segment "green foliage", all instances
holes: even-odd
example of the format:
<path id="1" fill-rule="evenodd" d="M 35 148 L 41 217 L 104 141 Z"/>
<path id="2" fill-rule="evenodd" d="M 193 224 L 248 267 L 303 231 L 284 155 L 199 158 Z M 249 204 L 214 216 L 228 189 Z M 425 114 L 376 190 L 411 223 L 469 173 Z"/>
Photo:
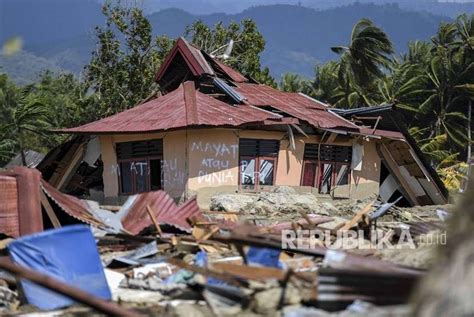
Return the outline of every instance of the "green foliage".
<path id="1" fill-rule="evenodd" d="M 0 132 L 1 137 L 0 146 L 0 155 L 3 159 L 7 159 L 14 154 L 14 150 L 19 150 L 22 155 L 23 162 L 25 165 L 24 154 L 25 150 L 41 143 L 40 139 L 46 138 L 46 132 L 51 126 L 48 117 L 48 110 L 46 105 L 29 93 L 28 88 L 19 89 L 9 81 L 6 75 L 1 75 L 0 78 L 1 119 Z"/>
<path id="2" fill-rule="evenodd" d="M 438 163 L 446 166 L 446 159 L 454 157 L 464 156 L 469 145 L 468 126 L 469 122 L 467 117 L 469 102 L 473 102 L 474 92 L 474 14 L 470 17 L 462 15 L 455 22 L 441 25 L 436 35 L 432 37 L 431 43 L 414 42 L 409 45 L 409 53 L 403 57 L 402 62 L 386 81 L 395 83 L 399 81 L 394 92 L 395 98 L 388 99 L 386 95 L 382 94 L 383 100 L 397 103 L 398 106 L 406 111 L 408 116 L 412 117 L 411 125 L 418 128 L 418 137 L 422 145 L 422 149 Z"/>
<path id="3" fill-rule="evenodd" d="M 22 87 L 18 87 L 4 75 L 0 75 L 0 163 L 5 163 L 19 151 L 30 149 L 45 153 L 51 148 L 63 142 L 67 136 L 49 132 L 52 130 L 75 126 L 94 120 L 98 116 L 97 96 L 87 90 L 86 85 L 71 74 L 54 74 L 50 72 L 46 72 L 41 75 L 36 83 Z"/>
<path id="4" fill-rule="evenodd" d="M 338 82 L 343 94 L 339 94 L 339 99 L 334 102 L 334 105 L 340 107 L 355 107 L 372 104 L 374 100 L 370 92 L 373 91 L 375 79 L 384 78 L 384 69 L 388 69 L 391 64 L 390 56 L 393 52 L 393 47 L 388 37 L 381 29 L 377 27 L 369 19 L 361 19 L 354 27 L 352 31 L 349 45 L 332 47 L 331 50 L 341 56 L 338 65 Z"/>
<path id="5" fill-rule="evenodd" d="M 361 20 L 353 27 L 350 45 L 333 47 L 332 50 L 340 55 L 339 60 L 320 65 L 316 69 L 316 74 L 307 93 L 336 107 L 347 108 L 376 105 L 384 103 L 394 104 L 405 113 L 410 131 L 434 166 L 445 171 L 451 171 L 450 166 L 457 166 L 461 157 L 465 157 L 470 139 L 467 133 L 469 121 L 467 116 L 469 103 L 473 101 L 474 95 L 474 16 L 461 15 L 453 23 L 442 23 L 430 42 L 417 41 L 409 43 L 408 53 L 399 57 L 393 56 L 392 46 L 386 34 L 367 19 Z"/>
<path id="6" fill-rule="evenodd" d="M 285 73 L 287 74 L 283 74 L 278 88 L 283 91 L 290 92 L 302 92 L 305 88 L 305 82 L 304 78 L 303 78 L 297 74 L 291 73 Z"/>
<path id="7" fill-rule="evenodd" d="M 240 23 L 232 22 L 226 27 L 221 21 L 211 28 L 199 20 L 186 28 L 186 35 L 194 45 L 202 49 L 208 53 L 218 57 L 224 52 L 226 47 L 230 40 L 234 41 L 233 50 L 229 57 L 224 60 L 226 64 L 244 74 L 253 78 L 261 83 L 276 86 L 275 80 L 271 77 L 268 67 L 262 69 L 260 61 L 260 55 L 263 51 L 265 47 L 265 41 L 262 35 L 258 30 L 256 23 L 250 19 L 245 19 Z"/>
<path id="8" fill-rule="evenodd" d="M 113 6 L 108 1 L 103 7 L 103 13 L 106 18 L 106 27 L 96 27 L 97 49 L 93 54 L 91 62 L 86 67 L 87 82 L 97 93 L 99 105 L 99 111 L 102 116 L 113 114 L 129 108 L 153 96 L 158 92 L 158 88 L 154 80 L 154 76 L 164 56 L 169 50 L 172 44 L 170 39 L 163 37 L 153 38 L 151 25 L 140 9 L 134 7 L 130 8 Z"/>

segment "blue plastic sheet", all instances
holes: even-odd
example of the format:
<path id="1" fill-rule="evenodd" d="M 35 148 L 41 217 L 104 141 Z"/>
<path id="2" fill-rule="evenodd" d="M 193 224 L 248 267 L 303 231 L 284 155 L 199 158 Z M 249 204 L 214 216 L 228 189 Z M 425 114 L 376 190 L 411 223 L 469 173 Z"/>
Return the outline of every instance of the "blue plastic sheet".
<path id="1" fill-rule="evenodd" d="M 207 268 L 208 264 L 208 256 L 206 252 L 205 251 L 201 251 L 197 253 L 195 259 L 195 264 L 198 266 Z M 212 285 L 227 285 L 227 283 L 221 280 L 215 278 L 209 277 L 207 279 L 207 284 Z"/>
<path id="2" fill-rule="evenodd" d="M 279 250 L 266 248 L 250 247 L 246 255 L 246 258 L 249 264 L 252 265 L 262 266 L 269 267 L 281 268 L 281 265 L 279 261 L 280 252 Z"/>
<path id="3" fill-rule="evenodd" d="M 87 225 L 75 225 L 43 232 L 18 239 L 10 243 L 8 247 L 11 259 L 15 263 L 47 275 L 83 290 L 93 295 L 106 300 L 111 300 L 111 293 L 108 286 L 92 232 Z M 74 304 L 73 300 L 30 282 L 26 280 L 20 280 L 27 302 L 43 310 L 56 309 Z"/>

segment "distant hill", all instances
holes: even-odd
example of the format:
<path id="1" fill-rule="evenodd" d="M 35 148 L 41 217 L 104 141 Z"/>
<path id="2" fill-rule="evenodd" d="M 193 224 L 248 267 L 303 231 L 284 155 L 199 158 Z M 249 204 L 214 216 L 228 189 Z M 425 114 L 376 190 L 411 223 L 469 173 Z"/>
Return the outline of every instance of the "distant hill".
<path id="1" fill-rule="evenodd" d="M 20 85 L 28 84 L 35 80 L 40 73 L 45 70 L 49 70 L 57 73 L 63 71 L 54 61 L 41 57 L 39 57 L 31 53 L 23 51 L 12 56 L 4 56 L 0 53 L 0 73 L 7 73 L 13 81 Z"/>
<path id="2" fill-rule="evenodd" d="M 254 6 L 281 4 L 299 5 L 319 10 L 325 10 L 355 3 L 374 3 L 379 5 L 396 3 L 403 9 L 414 11 L 419 11 L 442 15 L 451 17 L 455 17 L 461 13 L 466 12 L 474 12 L 474 0 L 447 0 L 443 1 L 433 0 L 237 0 L 139 0 L 141 6 L 146 12 L 151 13 L 171 8 L 177 8 L 200 15 L 216 13 L 236 14 Z M 101 3 L 105 0 L 97 0 Z"/>
<path id="3" fill-rule="evenodd" d="M 217 14 L 198 16 L 176 9 L 167 9 L 149 16 L 157 34 L 165 34 L 175 37 L 183 33 L 185 26 L 200 18 L 207 24 L 212 25 L 220 21 L 227 23 L 231 21 L 239 21 L 245 18 L 250 18 L 256 21 L 259 28 L 268 43 L 263 56 L 263 64 L 270 67 L 272 74 L 278 77 L 283 73 L 288 71 L 297 73 L 307 76 L 312 76 L 315 63 L 329 60 L 338 57 L 330 50 L 331 46 L 339 45 L 348 43 L 353 25 L 361 18 L 369 18 L 377 25 L 383 28 L 388 34 L 398 52 L 404 52 L 408 42 L 417 39 L 427 40 L 435 33 L 441 21 L 449 21 L 449 18 L 430 14 L 403 10 L 396 5 L 384 5 L 363 4 L 362 3 L 320 11 L 301 6 L 287 5 L 277 5 L 254 7 L 237 14 Z"/>
<path id="4" fill-rule="evenodd" d="M 417 39 L 428 40 L 436 31 L 440 22 L 450 20 L 450 18 L 423 12 L 407 11 L 394 4 L 377 5 L 357 3 L 349 5 L 325 10 L 317 10 L 297 5 L 273 5 L 253 7 L 236 14 L 215 13 L 208 15 L 197 15 L 178 9 L 167 9 L 149 15 L 155 34 L 164 34 L 174 37 L 182 35 L 186 26 L 199 19 L 210 25 L 223 21 L 227 23 L 248 18 L 254 19 L 268 43 L 262 57 L 262 65 L 269 66 L 273 75 L 278 77 L 283 73 L 289 71 L 312 77 L 314 65 L 337 57 L 329 47 L 348 43 L 351 30 L 356 21 L 364 17 L 372 20 L 386 31 L 393 42 L 398 52 L 403 52 L 408 42 Z M 94 26 L 104 24 L 104 19 L 100 10 L 100 4 L 94 0 L 0 0 L 0 43 L 13 36 L 20 36 L 24 40 L 26 52 L 34 56 L 50 61 L 55 67 L 79 73 L 89 60 L 94 47 Z M 3 70 L 9 72 L 23 68 L 12 65 L 16 60 L 10 59 L 7 68 L 3 59 Z M 30 75 L 21 72 L 22 81 L 36 76 L 37 68 L 32 66 Z"/>

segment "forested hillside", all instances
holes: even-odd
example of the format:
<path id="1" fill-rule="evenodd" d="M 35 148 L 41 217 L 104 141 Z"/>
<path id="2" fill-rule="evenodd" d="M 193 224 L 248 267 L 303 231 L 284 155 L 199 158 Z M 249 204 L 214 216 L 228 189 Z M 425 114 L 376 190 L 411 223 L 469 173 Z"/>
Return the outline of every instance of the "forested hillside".
<path id="1" fill-rule="evenodd" d="M 200 19 L 210 26 L 222 20 L 226 25 L 231 21 L 240 21 L 245 18 L 250 18 L 255 21 L 266 42 L 266 48 L 262 55 L 262 64 L 269 67 L 272 75 L 278 78 L 284 72 L 295 72 L 311 78 L 315 64 L 337 58 L 328 48 L 340 42 L 351 29 L 354 23 L 362 18 L 369 18 L 390 35 L 397 53 L 406 52 L 408 41 L 418 39 L 427 40 L 436 30 L 440 22 L 451 20 L 446 17 L 401 9 L 396 5 L 353 4 L 322 11 L 296 5 L 274 5 L 253 7 L 237 14 L 225 14 L 195 15 L 179 9 L 168 9 L 149 15 L 154 34 L 165 34 L 172 37 L 182 36 L 186 26 Z M 15 36 L 22 37 L 24 48 L 29 54 L 24 54 L 13 61 L 0 56 L 0 65 L 15 80 L 23 84 L 27 78 L 33 79 L 37 77 L 38 69 L 46 69 L 52 65 L 78 74 L 88 62 L 94 49 L 94 26 L 105 24 L 99 3 L 93 0 L 0 0 L 0 7 L 0 42 Z M 12 65 L 12 62 L 37 65 L 29 70 L 18 65 Z M 14 71 L 21 70 L 21 74 Z"/>

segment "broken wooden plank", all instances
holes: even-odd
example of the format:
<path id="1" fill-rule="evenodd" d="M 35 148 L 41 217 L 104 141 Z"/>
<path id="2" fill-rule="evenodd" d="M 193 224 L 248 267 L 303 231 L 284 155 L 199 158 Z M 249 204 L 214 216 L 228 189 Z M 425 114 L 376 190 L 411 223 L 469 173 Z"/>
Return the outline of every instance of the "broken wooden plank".
<path id="1" fill-rule="evenodd" d="M 62 226 L 61 225 L 58 218 L 53 209 L 48 199 L 43 190 L 40 189 L 40 196 L 41 202 L 54 228 L 59 228 Z"/>
<path id="2" fill-rule="evenodd" d="M 375 202 L 371 202 L 358 212 L 357 213 L 352 219 L 339 229 L 340 231 L 344 231 L 348 230 L 354 226 L 362 220 L 363 216 L 367 214 L 371 209 L 374 203 Z"/>
<path id="3" fill-rule="evenodd" d="M 379 148 L 383 158 L 387 164 L 388 168 L 392 174 L 401 185 L 403 191 L 407 194 L 407 198 L 412 205 L 419 205 L 418 200 L 415 194 L 406 180 L 403 176 L 399 169 L 399 166 L 388 149 L 384 143 L 377 147 Z"/>
<path id="4" fill-rule="evenodd" d="M 163 233 L 160 227 L 158 222 L 153 214 L 153 213 L 150 206 L 148 205 L 147 204 L 146 208 L 149 215 L 159 235 L 161 236 Z"/>

